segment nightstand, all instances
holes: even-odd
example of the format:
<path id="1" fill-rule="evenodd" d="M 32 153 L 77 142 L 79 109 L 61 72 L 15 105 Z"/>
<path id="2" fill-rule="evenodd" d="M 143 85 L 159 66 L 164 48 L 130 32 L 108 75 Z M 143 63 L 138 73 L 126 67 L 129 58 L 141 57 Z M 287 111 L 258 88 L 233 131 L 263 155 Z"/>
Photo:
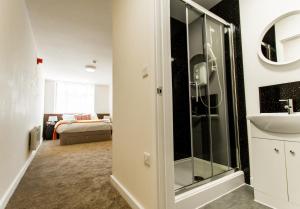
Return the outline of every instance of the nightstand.
<path id="1" fill-rule="evenodd" d="M 55 123 L 49 123 L 47 122 L 44 128 L 43 132 L 43 136 L 44 140 L 52 140 L 53 132 L 54 131 Z"/>

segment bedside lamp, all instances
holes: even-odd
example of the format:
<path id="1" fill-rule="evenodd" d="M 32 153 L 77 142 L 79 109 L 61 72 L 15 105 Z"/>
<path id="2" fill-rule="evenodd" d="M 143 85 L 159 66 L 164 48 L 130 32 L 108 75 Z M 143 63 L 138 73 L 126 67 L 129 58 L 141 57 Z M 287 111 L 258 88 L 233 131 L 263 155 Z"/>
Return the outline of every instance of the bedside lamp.
<path id="1" fill-rule="evenodd" d="M 56 116 L 49 116 L 48 121 L 48 122 L 53 123 L 57 122 L 58 121 L 58 117 Z"/>

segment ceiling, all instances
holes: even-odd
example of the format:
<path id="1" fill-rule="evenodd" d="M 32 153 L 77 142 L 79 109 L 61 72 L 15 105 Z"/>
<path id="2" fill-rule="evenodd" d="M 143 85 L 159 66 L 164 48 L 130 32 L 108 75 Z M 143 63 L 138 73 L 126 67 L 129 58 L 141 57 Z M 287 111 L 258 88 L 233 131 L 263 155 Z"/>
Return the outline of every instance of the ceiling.
<path id="1" fill-rule="evenodd" d="M 43 69 L 45 70 L 46 79 L 61 80 L 92 83 L 99 84 L 111 84 L 112 80 L 112 6 L 110 0 L 27 0 L 27 4 L 28 8 L 34 35 L 36 40 L 38 52 L 38 56 L 44 59 Z M 89 73 L 85 71 L 85 65 L 92 64 L 93 59 L 97 61 L 97 69 L 95 73 Z"/>
<path id="2" fill-rule="evenodd" d="M 185 4 L 180 0 L 171 0 L 171 16 L 176 19 L 182 22 L 185 22 L 186 20 L 185 8 Z M 222 1 L 223 0 L 192 0 L 195 2 L 208 10 L 209 10 Z M 195 13 L 190 13 L 189 16 L 190 23 L 191 22 L 198 17 L 199 17 L 199 14 Z"/>

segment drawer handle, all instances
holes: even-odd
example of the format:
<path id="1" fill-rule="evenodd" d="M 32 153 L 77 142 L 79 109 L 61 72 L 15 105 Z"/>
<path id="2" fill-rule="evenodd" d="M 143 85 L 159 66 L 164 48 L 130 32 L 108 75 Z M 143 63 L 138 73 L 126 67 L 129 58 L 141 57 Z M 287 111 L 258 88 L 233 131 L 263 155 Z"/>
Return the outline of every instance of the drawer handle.
<path id="1" fill-rule="evenodd" d="M 279 153 L 279 149 L 278 148 L 274 148 L 274 151 L 278 153 Z"/>
<path id="2" fill-rule="evenodd" d="M 290 153 L 293 155 L 297 154 L 294 152 L 296 151 L 291 150 L 290 149 Z"/>

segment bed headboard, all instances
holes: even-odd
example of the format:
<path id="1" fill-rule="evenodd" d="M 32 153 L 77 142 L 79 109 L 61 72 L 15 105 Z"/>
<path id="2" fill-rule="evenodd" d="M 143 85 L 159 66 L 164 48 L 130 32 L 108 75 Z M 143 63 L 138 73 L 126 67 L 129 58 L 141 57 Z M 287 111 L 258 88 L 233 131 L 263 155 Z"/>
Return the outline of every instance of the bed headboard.
<path id="1" fill-rule="evenodd" d="M 110 116 L 110 114 L 108 113 L 97 113 L 97 117 L 100 119 L 103 119 L 105 115 L 106 116 Z"/>

